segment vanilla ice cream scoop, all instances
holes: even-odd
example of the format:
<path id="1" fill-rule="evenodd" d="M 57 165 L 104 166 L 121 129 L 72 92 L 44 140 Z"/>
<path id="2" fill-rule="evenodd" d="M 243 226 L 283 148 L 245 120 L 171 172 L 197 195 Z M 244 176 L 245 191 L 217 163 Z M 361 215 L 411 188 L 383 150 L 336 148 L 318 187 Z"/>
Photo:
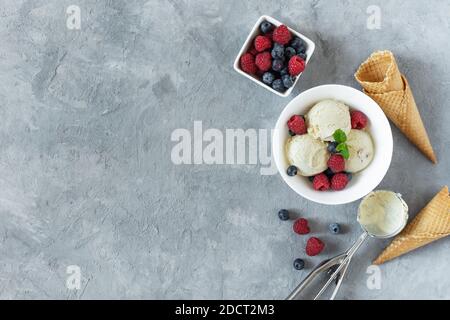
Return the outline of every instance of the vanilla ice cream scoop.
<path id="1" fill-rule="evenodd" d="M 373 159 L 374 155 L 374 146 L 370 134 L 364 131 L 360 130 L 351 130 L 347 137 L 347 145 L 350 153 L 349 159 L 345 160 L 345 170 L 348 172 L 355 173 L 363 170 L 370 164 Z"/>
<path id="2" fill-rule="evenodd" d="M 334 141 L 333 135 L 337 129 L 342 129 L 347 135 L 351 129 L 351 121 L 349 109 L 344 103 L 333 100 L 323 100 L 312 107 L 306 116 L 308 131 L 314 138 L 326 141 Z"/>
<path id="3" fill-rule="evenodd" d="M 360 205 L 358 213 L 358 221 L 369 234 L 378 237 L 389 237 L 399 232 L 406 224 L 408 217 L 408 207 L 400 195 L 390 191 L 381 190 L 372 192 L 364 198 Z"/>
<path id="4" fill-rule="evenodd" d="M 327 151 L 327 145 L 323 142 L 316 139 L 308 134 L 303 135 L 298 135 L 291 138 L 286 142 L 286 155 L 289 163 L 297 167 L 299 174 L 303 176 L 312 176 L 321 173 L 327 169 L 327 162 L 329 158 L 329 155 Z"/>

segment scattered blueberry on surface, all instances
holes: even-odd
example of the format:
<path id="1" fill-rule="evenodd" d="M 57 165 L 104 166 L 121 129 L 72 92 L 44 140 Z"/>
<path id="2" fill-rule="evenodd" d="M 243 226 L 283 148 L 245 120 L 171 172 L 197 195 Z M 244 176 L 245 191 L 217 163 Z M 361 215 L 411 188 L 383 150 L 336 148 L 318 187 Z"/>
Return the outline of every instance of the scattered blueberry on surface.
<path id="1" fill-rule="evenodd" d="M 293 131 L 289 130 L 289 135 L 293 137 L 294 136 L 296 135 Z"/>
<path id="2" fill-rule="evenodd" d="M 331 233 L 335 234 L 339 234 L 340 232 L 340 225 L 336 223 L 333 223 L 329 225 L 329 229 Z"/>
<path id="3" fill-rule="evenodd" d="M 327 149 L 329 153 L 333 154 L 337 153 L 336 146 L 337 148 L 338 143 L 336 142 L 330 142 L 328 145 Z"/>
<path id="4" fill-rule="evenodd" d="M 283 84 L 285 88 L 289 88 L 293 86 L 295 81 L 295 77 L 293 77 L 288 74 L 284 75 L 282 77 Z"/>
<path id="5" fill-rule="evenodd" d="M 274 27 L 273 26 L 270 22 L 266 21 L 265 21 L 261 23 L 260 28 L 261 32 L 265 34 L 273 30 Z"/>
<path id="6" fill-rule="evenodd" d="M 333 266 L 328 269 L 327 274 L 328 276 L 332 276 L 337 269 L 338 267 L 338 265 L 335 265 Z M 334 281 L 336 285 L 338 284 L 341 274 L 340 272 L 336 277 L 335 281 Z"/>
<path id="7" fill-rule="evenodd" d="M 293 264 L 295 269 L 297 270 L 301 270 L 304 269 L 305 265 L 305 264 L 304 260 L 301 259 L 299 258 L 295 260 Z"/>
<path id="8" fill-rule="evenodd" d="M 273 73 L 269 72 L 265 72 L 262 77 L 262 80 L 265 84 L 270 85 L 272 84 L 275 79 L 275 77 Z"/>
<path id="9" fill-rule="evenodd" d="M 280 92 L 284 92 L 285 90 L 285 88 L 281 79 L 277 79 L 273 81 L 272 86 L 273 89 Z"/>
<path id="10" fill-rule="evenodd" d="M 279 59 L 283 60 L 285 56 L 285 51 L 284 46 L 277 43 L 275 43 L 271 52 L 273 59 Z"/>
<path id="11" fill-rule="evenodd" d="M 287 170 L 287 174 L 292 177 L 297 175 L 298 170 L 296 166 L 289 166 Z"/>
<path id="12" fill-rule="evenodd" d="M 279 215 L 280 220 L 285 221 L 289 220 L 290 219 L 289 212 L 288 210 L 284 209 L 283 209 L 278 212 L 278 217 Z"/>
<path id="13" fill-rule="evenodd" d="M 277 72 L 281 71 L 282 68 L 283 70 L 284 64 L 283 60 L 279 59 L 274 59 L 272 63 L 272 70 Z"/>
<path id="14" fill-rule="evenodd" d="M 286 58 L 289 60 L 292 56 L 296 55 L 296 51 L 295 49 L 291 47 L 288 47 L 286 48 L 284 53 Z"/>

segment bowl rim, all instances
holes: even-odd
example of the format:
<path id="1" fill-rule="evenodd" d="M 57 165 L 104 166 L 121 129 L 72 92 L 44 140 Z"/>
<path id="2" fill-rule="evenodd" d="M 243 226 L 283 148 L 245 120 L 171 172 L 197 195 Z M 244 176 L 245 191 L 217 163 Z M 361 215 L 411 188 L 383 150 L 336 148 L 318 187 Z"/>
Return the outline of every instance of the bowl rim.
<path id="1" fill-rule="evenodd" d="M 311 88 L 301 93 L 289 102 L 282 111 L 276 123 L 272 138 L 272 153 L 278 171 L 285 183 L 294 191 L 302 197 L 316 203 L 328 205 L 337 205 L 350 203 L 360 199 L 377 188 L 388 172 L 392 160 L 393 150 L 393 138 L 390 124 L 386 116 L 379 105 L 371 98 L 362 92 L 352 87 L 336 84 L 327 84 Z M 323 92 L 319 95 L 324 95 L 333 90 L 340 90 L 347 91 L 348 94 L 353 94 L 358 95 L 377 108 L 373 111 L 378 114 L 379 119 L 383 124 L 384 130 L 388 130 L 385 133 L 388 137 L 387 141 L 383 141 L 383 157 L 385 161 L 381 162 L 380 170 L 378 175 L 370 180 L 370 182 L 365 184 L 366 187 L 358 188 L 359 192 L 354 193 L 352 196 L 341 197 L 333 199 L 323 200 L 327 197 L 322 197 L 323 193 L 316 191 L 320 196 L 316 197 L 303 193 L 301 189 L 294 182 L 291 177 L 287 176 L 281 157 L 285 157 L 284 152 L 284 144 L 280 146 L 278 142 L 281 138 L 285 124 L 283 120 L 285 118 L 285 114 L 303 99 L 310 96 L 318 91 Z M 336 99 L 346 104 L 352 104 L 347 101 Z M 316 99 L 318 101 L 332 98 L 324 97 L 321 99 Z M 344 190 L 338 192 L 346 192 Z"/>
<path id="2" fill-rule="evenodd" d="M 285 24 L 270 16 L 266 15 L 261 15 L 254 25 L 246 39 L 234 61 L 233 67 L 235 71 L 242 75 L 275 94 L 282 97 L 288 97 L 292 92 L 294 88 L 297 84 L 300 78 L 304 72 L 297 76 L 295 81 L 293 85 L 283 93 L 277 91 L 263 83 L 262 81 L 242 71 L 239 64 L 240 58 L 249 47 L 251 42 L 258 32 L 260 24 L 265 20 L 277 26 L 282 25 L 282 24 L 286 25 L 290 32 L 304 40 L 308 44 L 307 53 L 307 58 L 305 62 L 305 70 L 315 50 L 315 43 L 310 39 L 303 34 L 291 28 Z"/>

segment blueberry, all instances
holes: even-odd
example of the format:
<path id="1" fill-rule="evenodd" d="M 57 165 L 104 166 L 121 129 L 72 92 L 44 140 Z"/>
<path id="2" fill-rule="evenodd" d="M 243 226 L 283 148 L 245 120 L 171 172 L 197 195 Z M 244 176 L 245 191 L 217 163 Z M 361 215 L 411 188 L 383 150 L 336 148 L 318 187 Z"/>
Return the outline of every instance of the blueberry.
<path id="1" fill-rule="evenodd" d="M 277 79 L 273 81 L 272 86 L 273 89 L 280 92 L 284 92 L 285 90 L 283 83 L 281 79 Z"/>
<path id="2" fill-rule="evenodd" d="M 274 59 L 272 63 L 272 70 L 276 71 L 277 72 L 278 72 L 282 70 L 284 66 L 284 62 L 280 59 Z"/>
<path id="3" fill-rule="evenodd" d="M 260 28 L 261 32 L 265 34 L 271 31 L 272 31 L 273 27 L 273 26 L 270 22 L 266 21 L 265 21 L 261 23 Z"/>
<path id="4" fill-rule="evenodd" d="M 328 178 L 331 178 L 334 174 L 334 172 L 329 168 L 324 172 L 325 174 L 325 176 L 326 174 Z"/>
<path id="5" fill-rule="evenodd" d="M 285 56 L 285 51 L 284 46 L 277 43 L 275 43 L 273 48 L 271 52 L 272 58 L 275 59 L 279 59 L 283 60 Z"/>
<path id="6" fill-rule="evenodd" d="M 273 73 L 269 72 L 265 72 L 262 77 L 262 80 L 265 84 L 270 85 L 272 84 L 275 79 L 275 77 Z"/>
<path id="7" fill-rule="evenodd" d="M 306 61 L 307 57 L 307 54 L 305 53 L 301 53 L 301 52 L 298 54 L 297 55 L 305 61 Z"/>
<path id="8" fill-rule="evenodd" d="M 278 212 L 278 216 L 282 221 L 286 221 L 290 219 L 289 212 L 288 210 L 284 209 L 283 209 Z"/>
<path id="9" fill-rule="evenodd" d="M 297 175 L 298 170 L 296 166 L 289 166 L 287 170 L 287 174 L 292 177 Z"/>
<path id="10" fill-rule="evenodd" d="M 338 267 L 338 265 L 334 265 L 328 269 L 327 274 L 327 275 L 331 277 L 331 275 L 333 275 L 336 271 Z M 334 281 L 336 285 L 338 285 L 341 274 L 342 273 L 338 273 L 337 277 L 336 275 L 335 281 Z"/>
<path id="11" fill-rule="evenodd" d="M 291 136 L 295 136 L 296 134 L 290 130 L 289 131 L 289 135 Z"/>
<path id="12" fill-rule="evenodd" d="M 305 265 L 305 264 L 304 260 L 301 259 L 299 258 L 295 260 L 293 264 L 295 269 L 297 270 L 301 270 L 304 269 Z"/>
<path id="13" fill-rule="evenodd" d="M 315 177 L 316 176 L 312 176 L 308 177 L 309 181 L 312 182 L 313 182 L 313 181 Z"/>
<path id="14" fill-rule="evenodd" d="M 305 48 L 307 47 L 303 46 L 301 47 L 297 50 L 298 54 L 305 54 L 307 49 Z"/>
<path id="15" fill-rule="evenodd" d="M 338 143 L 336 142 L 329 142 L 327 149 L 329 153 L 333 154 L 337 153 L 336 146 L 337 148 Z"/>
<path id="16" fill-rule="evenodd" d="M 288 60 L 289 59 L 293 56 L 296 55 L 296 51 L 295 49 L 291 47 L 287 47 L 285 50 L 285 56 Z"/>
<path id="17" fill-rule="evenodd" d="M 294 48 L 297 52 L 300 52 L 302 47 L 305 48 L 306 46 L 305 42 L 300 38 L 298 37 L 294 37 L 290 44 L 290 47 Z"/>
<path id="18" fill-rule="evenodd" d="M 288 68 L 287 67 L 283 68 L 280 72 L 280 75 L 283 76 L 288 74 Z"/>
<path id="19" fill-rule="evenodd" d="M 289 88 L 293 86 L 295 81 L 295 77 L 293 77 L 288 74 L 284 75 L 282 77 L 283 84 L 285 88 Z"/>
<path id="20" fill-rule="evenodd" d="M 331 233 L 335 234 L 339 234 L 340 232 L 340 225 L 336 223 L 333 223 L 329 225 L 329 229 Z"/>
<path id="21" fill-rule="evenodd" d="M 351 181 L 353 177 L 352 173 L 346 172 L 346 174 L 349 182 L 350 181 Z"/>

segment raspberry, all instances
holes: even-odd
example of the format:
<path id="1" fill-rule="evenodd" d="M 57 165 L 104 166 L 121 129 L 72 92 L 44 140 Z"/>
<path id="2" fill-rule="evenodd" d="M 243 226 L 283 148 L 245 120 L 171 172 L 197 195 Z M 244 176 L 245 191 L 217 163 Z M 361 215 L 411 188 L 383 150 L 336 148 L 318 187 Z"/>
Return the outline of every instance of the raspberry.
<path id="1" fill-rule="evenodd" d="M 290 32 L 286 26 L 284 25 L 280 25 L 280 26 L 276 28 L 273 32 L 273 41 L 274 41 L 280 44 L 285 45 L 288 43 L 289 43 L 292 38 L 292 36 Z"/>
<path id="2" fill-rule="evenodd" d="M 307 130 L 307 129 L 304 118 L 303 117 L 298 115 L 295 115 L 291 117 L 287 123 L 287 125 L 290 131 L 298 135 L 301 135 L 306 134 Z"/>
<path id="3" fill-rule="evenodd" d="M 339 154 L 332 154 L 327 163 L 328 167 L 330 168 L 333 173 L 339 173 L 345 170 L 345 161 L 343 156 Z"/>
<path id="4" fill-rule="evenodd" d="M 350 113 L 351 117 L 351 125 L 352 129 L 364 129 L 367 125 L 368 120 L 366 115 L 360 111 L 353 111 Z"/>
<path id="5" fill-rule="evenodd" d="M 331 188 L 336 191 L 344 190 L 348 183 L 348 176 L 344 173 L 338 173 L 334 175 L 331 180 Z"/>
<path id="6" fill-rule="evenodd" d="M 330 182 L 327 176 L 323 173 L 320 174 L 315 176 L 313 180 L 313 188 L 318 191 L 326 191 L 330 189 Z"/>
<path id="7" fill-rule="evenodd" d="M 245 72 L 250 74 L 254 74 L 257 72 L 257 68 L 255 64 L 255 59 L 252 54 L 248 53 L 246 53 L 241 57 L 240 62 L 241 69 Z"/>
<path id="8" fill-rule="evenodd" d="M 268 37 L 259 35 L 255 38 L 254 45 L 255 49 L 259 52 L 262 52 L 272 47 L 272 42 Z"/>
<path id="9" fill-rule="evenodd" d="M 297 220 L 296 220 L 293 226 L 293 228 L 294 232 L 300 235 L 304 235 L 310 233 L 310 230 L 308 226 L 308 221 L 305 219 L 301 218 Z"/>
<path id="10" fill-rule="evenodd" d="M 289 61 L 288 67 L 289 71 L 289 74 L 293 76 L 296 76 L 303 72 L 305 68 L 305 62 L 303 59 L 296 55 L 294 55 Z"/>
<path id="11" fill-rule="evenodd" d="M 306 246 L 306 254 L 309 256 L 315 256 L 321 253 L 323 250 L 325 246 L 325 245 L 320 239 L 315 237 L 310 237 L 312 238 L 308 239 Z"/>
<path id="12" fill-rule="evenodd" d="M 259 53 L 258 52 L 253 45 L 248 52 L 249 53 L 253 55 L 254 56 L 255 56 Z"/>
<path id="13" fill-rule="evenodd" d="M 272 58 L 270 53 L 268 52 L 262 52 L 264 53 L 260 53 L 256 56 L 255 63 L 259 70 L 264 72 L 270 70 L 270 69 L 272 65 Z"/>

